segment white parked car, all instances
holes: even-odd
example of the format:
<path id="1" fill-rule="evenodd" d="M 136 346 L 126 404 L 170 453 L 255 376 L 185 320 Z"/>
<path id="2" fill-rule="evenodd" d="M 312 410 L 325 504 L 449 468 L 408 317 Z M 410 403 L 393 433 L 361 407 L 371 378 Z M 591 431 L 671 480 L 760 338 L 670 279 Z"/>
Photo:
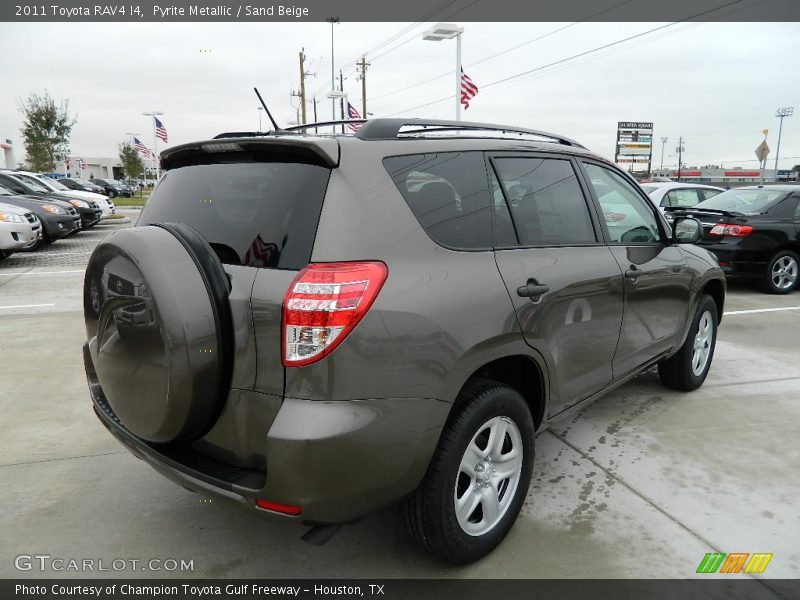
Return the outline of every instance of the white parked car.
<path id="1" fill-rule="evenodd" d="M 669 218 L 668 207 L 689 208 L 727 190 L 723 188 L 695 183 L 671 182 L 651 182 L 640 184 L 652 201 L 659 209 L 663 213 Z"/>
<path id="2" fill-rule="evenodd" d="M 41 223 L 35 215 L 26 209 L 0 202 L 0 261 L 16 251 L 21 250 L 35 246 L 41 237 L 42 233 Z"/>
<path id="3" fill-rule="evenodd" d="M 24 171 L 16 171 L 12 174 L 30 180 L 32 179 L 44 186 L 49 190 L 60 195 L 79 200 L 88 200 L 97 203 L 102 212 L 102 218 L 107 218 L 115 213 L 115 207 L 108 197 L 104 195 L 91 192 L 70 189 L 60 183 L 56 180 L 46 176 Z"/>

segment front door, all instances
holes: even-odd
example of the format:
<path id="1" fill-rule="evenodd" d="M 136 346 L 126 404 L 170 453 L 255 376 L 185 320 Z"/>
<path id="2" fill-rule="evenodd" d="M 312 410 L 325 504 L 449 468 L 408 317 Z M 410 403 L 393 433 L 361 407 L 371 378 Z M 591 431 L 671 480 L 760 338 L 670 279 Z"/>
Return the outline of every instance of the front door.
<path id="1" fill-rule="evenodd" d="M 549 418 L 600 390 L 612 381 L 612 362 L 619 335 L 623 308 L 622 275 L 618 265 L 608 248 L 601 240 L 598 217 L 586 198 L 576 171 L 577 166 L 570 158 L 551 155 L 496 155 L 491 158 L 495 201 L 495 254 L 498 268 L 505 283 L 526 342 L 545 358 L 550 376 Z"/>
<path id="2" fill-rule="evenodd" d="M 678 246 L 669 243 L 652 204 L 641 191 L 621 173 L 606 166 L 583 160 L 582 165 L 588 183 L 603 214 L 603 224 L 610 248 L 625 277 L 625 307 L 621 333 L 614 361 L 615 378 L 624 376 L 680 342 L 690 305 L 691 273 Z"/>

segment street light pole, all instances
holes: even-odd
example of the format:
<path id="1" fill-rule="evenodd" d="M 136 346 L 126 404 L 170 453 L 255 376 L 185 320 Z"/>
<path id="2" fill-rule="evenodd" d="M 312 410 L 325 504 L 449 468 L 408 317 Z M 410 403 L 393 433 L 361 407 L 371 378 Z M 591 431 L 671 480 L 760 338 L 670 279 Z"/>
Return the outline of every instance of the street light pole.
<path id="1" fill-rule="evenodd" d="M 663 171 L 664 151 L 665 144 L 667 143 L 668 139 L 667 137 L 661 137 L 662 147 L 661 160 L 660 167 L 660 171 Z"/>
<path id="2" fill-rule="evenodd" d="M 445 39 L 449 39 L 456 38 L 456 43 L 455 96 L 456 110 L 455 108 L 456 121 L 460 121 L 461 115 L 461 105 L 460 101 L 461 89 L 461 36 L 465 29 L 449 23 L 440 23 L 435 26 L 425 31 L 423 35 L 423 40 L 430 41 L 441 41 Z"/>
<path id="3" fill-rule="evenodd" d="M 775 159 L 775 182 L 778 182 L 778 163 L 780 148 L 782 129 L 782 125 L 784 117 L 791 117 L 793 113 L 794 107 L 784 107 L 777 109 L 775 116 L 779 118 L 779 131 Z"/>
<path id="4" fill-rule="evenodd" d="M 158 180 L 160 176 L 160 172 L 158 159 L 157 144 L 156 130 L 155 121 L 155 117 L 165 114 L 161 111 L 151 111 L 149 112 L 143 112 L 143 116 L 150 116 L 152 121 L 153 137 L 154 146 L 153 150 L 154 154 L 154 166 L 156 175 L 155 179 Z"/>
<path id="5" fill-rule="evenodd" d="M 326 20 L 331 24 L 331 91 L 336 91 L 335 78 L 334 53 L 334 25 L 339 22 L 339 17 L 331 17 Z M 335 98 L 332 98 L 332 121 L 336 121 L 336 102 Z"/>

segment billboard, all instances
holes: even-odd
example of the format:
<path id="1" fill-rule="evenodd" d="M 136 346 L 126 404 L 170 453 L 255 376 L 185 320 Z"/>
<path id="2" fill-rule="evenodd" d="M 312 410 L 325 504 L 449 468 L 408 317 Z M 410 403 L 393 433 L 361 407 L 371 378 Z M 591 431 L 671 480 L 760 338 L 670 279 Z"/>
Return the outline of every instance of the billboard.
<path id="1" fill-rule="evenodd" d="M 648 173 L 651 169 L 653 133 L 653 122 L 621 121 L 618 124 L 615 151 L 615 162 L 622 164 L 628 164 L 632 165 L 646 164 Z"/>

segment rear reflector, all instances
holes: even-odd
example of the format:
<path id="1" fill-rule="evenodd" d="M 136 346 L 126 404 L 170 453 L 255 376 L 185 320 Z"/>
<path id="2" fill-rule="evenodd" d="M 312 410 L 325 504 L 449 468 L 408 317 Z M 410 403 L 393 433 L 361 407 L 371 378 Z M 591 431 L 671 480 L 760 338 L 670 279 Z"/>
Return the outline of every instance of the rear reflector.
<path id="1" fill-rule="evenodd" d="M 298 506 L 270 502 L 260 499 L 256 499 L 256 505 L 258 508 L 292 516 L 297 516 L 301 514 L 302 508 Z"/>
<path id="2" fill-rule="evenodd" d="M 386 265 L 381 262 L 343 262 L 339 263 L 314 263 L 303 269 L 291 284 L 284 298 L 282 316 L 283 344 L 283 365 L 287 367 L 305 366 L 319 360 L 331 352 L 353 329 L 372 305 L 386 279 L 388 272 Z"/>
<path id="3" fill-rule="evenodd" d="M 716 225 L 710 230 L 709 235 L 719 236 L 746 237 L 752 232 L 752 226 L 746 225 L 737 225 L 720 223 Z"/>

